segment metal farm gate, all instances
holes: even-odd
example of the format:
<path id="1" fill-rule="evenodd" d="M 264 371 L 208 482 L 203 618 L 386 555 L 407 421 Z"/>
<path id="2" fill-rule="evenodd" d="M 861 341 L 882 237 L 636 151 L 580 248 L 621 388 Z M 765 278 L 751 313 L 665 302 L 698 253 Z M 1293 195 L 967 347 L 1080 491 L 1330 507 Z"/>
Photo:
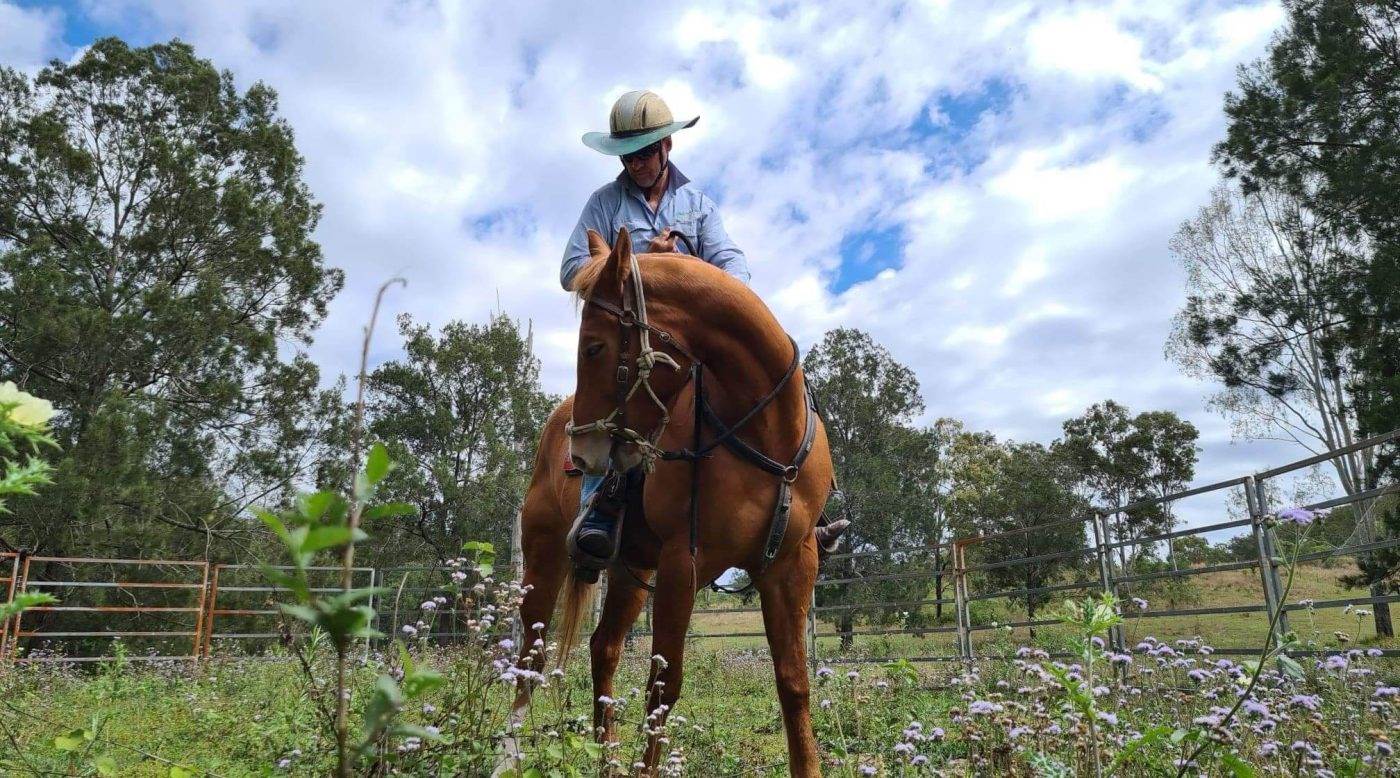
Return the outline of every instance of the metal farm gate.
<path id="1" fill-rule="evenodd" d="M 956 538 L 939 544 L 891 549 L 860 548 L 826 558 L 809 618 L 809 654 L 812 662 L 951 661 L 1000 657 L 1032 637 L 1053 647 L 1059 620 L 1044 615 L 1055 599 L 1109 591 L 1120 599 L 1126 620 L 1110 637 L 1119 652 L 1151 631 L 1159 637 L 1225 639 L 1213 649 L 1220 654 L 1256 654 L 1265 638 L 1269 616 L 1285 596 L 1275 512 L 1287 506 L 1317 511 L 1350 508 L 1358 529 L 1339 543 L 1300 554 L 1304 588 L 1331 596 L 1290 597 L 1275 628 L 1281 634 L 1294 628 L 1321 638 L 1311 650 L 1323 654 L 1359 638 L 1366 625 L 1354 609 L 1400 603 L 1400 596 L 1334 587 L 1336 560 L 1400 547 L 1400 537 L 1378 537 L 1370 532 L 1376 509 L 1394 505 L 1399 483 L 1295 505 L 1282 499 L 1279 491 L 1310 468 L 1361 455 L 1400 438 L 1399 430 L 1290 464 L 1086 516 L 985 536 Z M 192 660 L 231 653 L 256 655 L 283 638 L 277 606 L 282 590 L 267 583 L 258 566 L 195 561 L 70 558 L 0 552 L 0 603 L 32 590 L 56 593 L 61 603 L 36 608 L 0 624 L 0 662 L 97 662 L 114 655 L 113 640 L 121 639 L 123 656 L 132 661 Z M 739 655 L 767 654 L 759 606 L 706 591 L 697 596 L 691 637 Z M 439 567 L 389 568 L 357 567 L 357 585 L 381 586 L 393 593 L 375 600 L 377 627 L 392 636 L 401 624 L 415 621 L 419 602 L 441 593 L 450 570 Z M 1027 534 L 1078 527 L 1084 541 L 1072 548 L 1040 555 L 1008 556 L 999 550 Z M 1146 536 L 1134 534 L 1133 517 L 1146 511 L 1193 515 L 1194 526 Z M 1064 569 L 1037 587 L 999 588 L 996 581 L 1053 562 Z M 1192 562 L 1204 536 L 1214 536 L 1236 551 L 1231 558 Z M 338 567 L 313 568 L 315 592 L 338 592 Z M 431 638 L 444 644 L 464 637 L 447 609 L 447 624 Z M 1144 566 L 1145 550 L 1166 547 L 1165 560 Z M 1202 590 L 1223 601 L 1189 607 Z M 649 636 L 649 616 L 644 616 L 632 638 Z M 882 599 L 881 588 L 897 590 L 896 599 Z M 518 576 L 519 555 L 512 549 L 511 560 Z"/>

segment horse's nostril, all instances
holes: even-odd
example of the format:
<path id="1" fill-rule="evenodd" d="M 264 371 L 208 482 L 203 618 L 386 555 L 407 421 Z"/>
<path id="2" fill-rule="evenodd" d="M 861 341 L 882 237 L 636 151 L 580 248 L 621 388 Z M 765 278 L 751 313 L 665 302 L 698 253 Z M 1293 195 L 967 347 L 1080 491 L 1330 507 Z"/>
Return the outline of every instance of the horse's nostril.
<path id="1" fill-rule="evenodd" d="M 571 460 L 575 466 L 581 470 L 586 469 L 586 463 L 584 459 L 580 456 L 571 454 Z"/>

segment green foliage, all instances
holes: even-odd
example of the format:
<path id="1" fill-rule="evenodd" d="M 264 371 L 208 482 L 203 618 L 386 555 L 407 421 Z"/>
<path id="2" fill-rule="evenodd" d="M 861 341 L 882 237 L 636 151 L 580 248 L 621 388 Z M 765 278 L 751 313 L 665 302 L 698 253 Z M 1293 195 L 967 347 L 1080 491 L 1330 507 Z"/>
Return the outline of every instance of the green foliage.
<path id="1" fill-rule="evenodd" d="M 1400 428 L 1400 301 L 1393 292 L 1400 284 L 1400 194 L 1393 182 L 1400 164 L 1400 60 L 1400 16 L 1393 3 L 1376 0 L 1288 0 L 1288 25 L 1275 39 L 1266 57 L 1241 71 L 1236 92 L 1227 95 L 1225 107 L 1230 120 L 1226 137 L 1214 152 L 1227 177 L 1238 177 L 1247 191 L 1274 188 L 1288 193 L 1321 219 L 1331 232 L 1356 237 L 1364 248 L 1330 292 L 1342 331 L 1338 339 L 1352 352 L 1355 369 L 1351 385 L 1359 429 L 1366 434 Z"/>
<path id="2" fill-rule="evenodd" d="M 390 455 L 404 466 L 394 469 L 381 488 L 386 498 L 416 507 L 414 520 L 376 524 L 372 550 L 379 563 L 421 564 L 425 559 L 449 559 L 467 539 L 487 539 L 505 545 L 528 484 L 538 432 L 557 401 L 539 388 L 539 363 L 532 353 L 531 335 L 502 313 L 481 326 L 453 320 L 436 333 L 404 314 L 398 318 L 399 331 L 404 339 L 404 357 L 381 364 L 370 376 L 367 384 L 370 433 L 388 442 Z"/>
<path id="3" fill-rule="evenodd" d="M 1094 508 L 1105 511 L 1149 498 L 1163 496 L 1182 489 L 1192 480 L 1199 450 L 1196 445 L 1199 433 L 1193 425 L 1170 412 L 1145 412 L 1134 415 L 1124 406 L 1111 399 L 1090 407 L 1079 417 L 1064 421 L 1062 438 L 1052 446 L 1055 453 L 1069 461 L 1077 472 L 1080 492 L 1091 500 Z M 1163 533 L 1175 527 L 1175 518 L 1167 504 L 1134 511 L 1110 523 L 1115 539 L 1126 540 Z M 1131 561 L 1129 557 L 1150 552 L 1150 546 L 1120 547 L 1120 564 L 1127 570 Z"/>
<path id="4" fill-rule="evenodd" d="M 322 430 L 333 428 L 340 408 L 336 392 L 320 392 L 318 369 L 302 354 L 285 355 L 287 345 L 306 344 L 341 282 L 340 272 L 326 267 L 312 235 L 320 210 L 301 179 L 303 164 L 271 89 L 258 82 L 240 94 L 233 79 L 178 41 L 138 49 L 111 37 L 97 41 L 72 63 L 55 61 L 32 77 L 0 66 L 0 306 L 7 314 L 0 337 L 0 374 L 52 400 L 58 410 L 52 432 L 64 453 L 54 459 L 52 490 L 23 498 L 23 508 L 0 518 L 0 534 L 11 544 L 54 554 L 120 556 L 204 555 L 206 541 L 244 548 L 261 532 L 243 516 L 249 503 L 281 497 L 319 458 Z"/>
<path id="5" fill-rule="evenodd" d="M 844 541 L 852 551 L 922 545 L 939 541 L 945 535 L 942 495 L 947 477 L 942 454 L 959 427 L 946 419 L 929 429 L 914 429 L 908 425 L 924 408 L 915 374 L 862 331 L 842 328 L 828 332 L 804 357 L 803 370 L 820 403 L 844 504 L 853 521 Z M 919 581 L 896 580 L 818 588 L 818 604 L 922 600 L 928 587 Z M 879 562 L 891 566 L 890 570 L 870 566 L 875 560 L 863 560 L 859 573 L 866 576 L 899 568 L 900 573 L 923 568 L 932 573 L 937 563 L 928 553 Z M 856 573 L 855 561 L 848 559 L 826 565 L 827 576 L 835 578 L 853 577 Z M 859 613 L 854 608 L 836 612 L 840 631 L 849 636 Z M 909 609 L 873 608 L 863 612 L 875 620 L 893 620 Z"/>
<path id="6" fill-rule="evenodd" d="M 950 498 L 950 512 L 961 532 L 989 537 L 968 550 L 969 566 L 1001 560 L 1063 554 L 1085 548 L 1085 525 L 1081 520 L 1087 512 L 1087 503 L 1074 492 L 1078 474 L 1066 459 L 1035 443 L 996 443 L 984 439 L 966 441 L 958 461 L 961 468 Z M 987 584 L 977 584 L 977 590 L 1039 589 L 1055 582 L 1063 571 L 1079 567 L 1082 559 L 1072 555 L 995 568 L 980 574 Z M 1029 593 L 1014 597 L 1026 604 L 1028 618 L 1035 618 L 1036 610 L 1050 600 L 1049 593 Z"/>

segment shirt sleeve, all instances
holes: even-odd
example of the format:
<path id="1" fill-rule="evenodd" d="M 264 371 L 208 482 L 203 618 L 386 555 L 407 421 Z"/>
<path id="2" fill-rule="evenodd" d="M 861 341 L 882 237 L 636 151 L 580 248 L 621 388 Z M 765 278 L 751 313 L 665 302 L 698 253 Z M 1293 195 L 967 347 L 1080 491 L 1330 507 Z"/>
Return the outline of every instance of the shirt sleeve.
<path id="1" fill-rule="evenodd" d="M 722 269 L 747 284 L 751 276 L 745 255 L 730 238 L 725 229 L 717 207 L 713 200 L 707 196 L 702 199 L 701 212 L 701 222 L 698 232 L 700 245 L 698 250 L 702 259 Z"/>
<path id="2" fill-rule="evenodd" d="M 588 243 L 587 232 L 590 228 L 597 232 L 607 240 L 611 231 L 606 209 L 602 201 L 602 191 L 593 194 L 585 205 L 577 223 L 568 240 L 561 265 L 560 278 L 561 284 L 566 291 L 570 291 L 573 278 L 578 269 L 589 261 L 591 257 Z"/>

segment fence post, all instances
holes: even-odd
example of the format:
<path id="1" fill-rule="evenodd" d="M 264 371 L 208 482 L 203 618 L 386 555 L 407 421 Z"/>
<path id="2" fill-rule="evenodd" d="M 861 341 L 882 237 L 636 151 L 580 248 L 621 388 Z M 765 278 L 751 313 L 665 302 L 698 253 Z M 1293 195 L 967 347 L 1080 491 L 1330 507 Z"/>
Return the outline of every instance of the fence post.
<path id="1" fill-rule="evenodd" d="M 1096 511 L 1091 519 L 1094 532 L 1095 548 L 1099 571 L 1100 586 L 1103 593 L 1112 595 L 1118 600 L 1118 589 L 1112 575 L 1112 551 L 1109 547 L 1109 536 L 1106 514 Z M 1115 651 L 1122 652 L 1126 643 L 1121 625 L 1110 629 L 1109 636 L 1110 645 Z M 1122 606 L 1120 601 L 1119 610 L 1121 615 Z"/>
<path id="2" fill-rule="evenodd" d="M 214 563 L 209 576 L 209 592 L 206 610 L 205 625 L 203 632 L 203 643 L 201 656 L 207 658 L 211 655 L 212 639 L 217 608 L 217 601 L 221 564 Z"/>
<path id="3" fill-rule="evenodd" d="M 23 594 L 27 591 L 27 587 L 31 558 L 27 552 L 21 549 L 19 560 L 20 562 L 18 580 L 12 582 L 12 594 Z M 10 658 L 14 659 L 18 656 L 21 637 L 21 630 L 22 612 L 17 614 L 12 618 L 11 629 L 12 638 L 10 649 Z M 4 658 L 3 653 L 0 653 L 0 659 Z"/>
<path id="4" fill-rule="evenodd" d="M 376 632 L 378 631 L 379 619 L 379 614 L 376 605 L 376 594 L 375 590 L 377 574 L 377 568 L 371 567 L 369 570 L 369 589 L 372 590 L 367 603 L 372 614 L 371 621 L 371 629 Z M 368 664 L 370 657 L 373 639 L 372 637 L 366 637 L 363 662 Z"/>
<path id="5" fill-rule="evenodd" d="M 818 668 L 818 651 L 816 618 L 817 608 L 816 588 L 814 586 L 810 602 L 807 627 L 809 648 L 808 652 L 811 669 L 814 676 Z"/>
<path id="6" fill-rule="evenodd" d="M 210 576 L 210 564 L 207 559 L 203 565 L 203 571 L 201 584 L 199 591 L 196 615 L 196 621 L 191 649 L 191 659 L 199 660 L 202 652 Z"/>
<path id="7" fill-rule="evenodd" d="M 970 618 L 966 585 L 964 549 L 961 540 L 954 540 L 951 550 L 953 566 L 955 606 L 959 657 L 968 665 L 972 664 L 973 656 L 970 634 Z"/>
<path id="8" fill-rule="evenodd" d="M 8 605 L 13 603 L 19 564 L 19 554 L 13 554 L 11 568 L 8 578 L 4 579 L 7 584 L 7 593 L 4 604 Z M 9 617 L 0 620 L 0 661 L 6 656 L 6 647 L 9 636 L 9 627 L 11 620 Z"/>
<path id="9" fill-rule="evenodd" d="M 1266 623 L 1280 607 L 1281 588 L 1270 530 L 1267 524 L 1268 514 L 1267 499 L 1262 482 L 1251 475 L 1245 477 L 1246 502 L 1251 520 L 1251 527 L 1255 540 L 1266 610 L 1265 615 Z M 1280 610 L 1274 633 L 1275 645 L 1281 644 L 1282 638 L 1289 630 L 1287 613 Z"/>

